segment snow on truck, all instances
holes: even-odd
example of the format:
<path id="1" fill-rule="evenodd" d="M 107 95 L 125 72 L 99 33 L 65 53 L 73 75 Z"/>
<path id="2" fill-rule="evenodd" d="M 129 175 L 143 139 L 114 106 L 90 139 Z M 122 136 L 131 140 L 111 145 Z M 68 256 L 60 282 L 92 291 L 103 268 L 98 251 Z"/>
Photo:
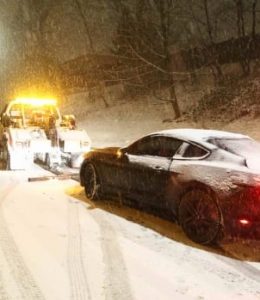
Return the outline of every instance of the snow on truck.
<path id="1" fill-rule="evenodd" d="M 85 130 L 76 129 L 75 119 L 73 115 L 67 115 L 61 116 L 60 112 L 57 106 L 56 100 L 52 99 L 22 98 L 17 98 L 6 105 L 1 114 L 0 131 L 0 160 L 2 164 L 2 168 L 9 170 L 19 170 L 26 169 L 34 160 L 38 159 L 45 163 L 51 168 L 58 166 L 64 163 L 69 166 L 75 168 L 79 167 L 83 159 L 83 154 L 90 150 L 90 146 L 91 142 L 89 137 Z"/>

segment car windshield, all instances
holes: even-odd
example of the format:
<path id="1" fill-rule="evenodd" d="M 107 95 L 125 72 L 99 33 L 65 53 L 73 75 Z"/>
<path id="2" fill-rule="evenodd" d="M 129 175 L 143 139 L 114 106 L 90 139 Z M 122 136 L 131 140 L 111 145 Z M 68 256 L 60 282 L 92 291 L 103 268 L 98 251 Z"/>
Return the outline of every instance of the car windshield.
<path id="1" fill-rule="evenodd" d="M 243 138 L 241 139 L 210 139 L 209 142 L 219 147 L 220 148 L 232 153 L 245 157 L 259 155 L 260 153 L 260 143 L 255 141 L 255 140 L 247 138 Z"/>

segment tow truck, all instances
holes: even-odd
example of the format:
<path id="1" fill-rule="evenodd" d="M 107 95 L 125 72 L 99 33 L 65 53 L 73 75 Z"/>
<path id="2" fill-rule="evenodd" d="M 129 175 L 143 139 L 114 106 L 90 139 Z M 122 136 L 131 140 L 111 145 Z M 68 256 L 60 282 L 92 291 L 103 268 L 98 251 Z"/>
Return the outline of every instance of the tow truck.
<path id="1" fill-rule="evenodd" d="M 47 165 L 50 169 L 59 166 L 66 165 L 72 168 L 79 168 L 83 159 L 84 153 L 89 151 L 91 146 L 91 141 L 86 131 L 76 128 L 76 123 L 74 115 L 61 115 L 55 99 L 31 98 L 16 98 L 5 106 L 0 116 L 0 161 L 2 169 L 11 170 L 23 170 L 28 168 L 35 160 L 39 160 Z"/>

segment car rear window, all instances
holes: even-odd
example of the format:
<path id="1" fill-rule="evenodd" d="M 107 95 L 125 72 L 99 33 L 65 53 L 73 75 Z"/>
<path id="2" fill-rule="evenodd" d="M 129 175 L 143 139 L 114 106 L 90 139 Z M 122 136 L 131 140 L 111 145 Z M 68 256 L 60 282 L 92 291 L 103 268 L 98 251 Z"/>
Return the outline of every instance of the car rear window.
<path id="1" fill-rule="evenodd" d="M 205 150 L 201 148 L 194 145 L 190 144 L 185 151 L 183 155 L 183 157 L 188 158 L 199 158 L 205 156 L 208 152 Z"/>
<path id="2" fill-rule="evenodd" d="M 247 138 L 243 138 L 245 139 L 210 139 L 209 142 L 224 150 L 225 150 L 231 153 L 246 157 L 246 156 L 256 154 L 256 155 L 260 155 L 260 143 L 254 140 Z"/>

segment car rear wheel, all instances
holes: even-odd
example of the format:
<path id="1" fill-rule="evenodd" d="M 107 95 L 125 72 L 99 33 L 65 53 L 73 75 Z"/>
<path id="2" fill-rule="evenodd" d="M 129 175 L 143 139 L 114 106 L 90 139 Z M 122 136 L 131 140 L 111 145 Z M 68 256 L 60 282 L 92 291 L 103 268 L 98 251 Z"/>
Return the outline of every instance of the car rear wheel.
<path id="1" fill-rule="evenodd" d="M 85 166 L 84 177 L 84 183 L 85 193 L 87 197 L 88 198 L 92 200 L 98 200 L 99 198 L 99 196 L 98 191 L 100 186 L 99 181 L 94 165 L 90 163 L 89 163 Z"/>
<path id="2" fill-rule="evenodd" d="M 222 217 L 221 212 L 216 201 L 213 196 L 209 193 L 205 191 L 201 190 L 193 190 L 186 193 L 182 198 L 180 203 L 178 212 L 179 216 L 179 221 L 186 235 L 192 240 L 197 243 L 204 244 L 211 244 L 216 242 L 220 240 L 222 229 Z"/>

